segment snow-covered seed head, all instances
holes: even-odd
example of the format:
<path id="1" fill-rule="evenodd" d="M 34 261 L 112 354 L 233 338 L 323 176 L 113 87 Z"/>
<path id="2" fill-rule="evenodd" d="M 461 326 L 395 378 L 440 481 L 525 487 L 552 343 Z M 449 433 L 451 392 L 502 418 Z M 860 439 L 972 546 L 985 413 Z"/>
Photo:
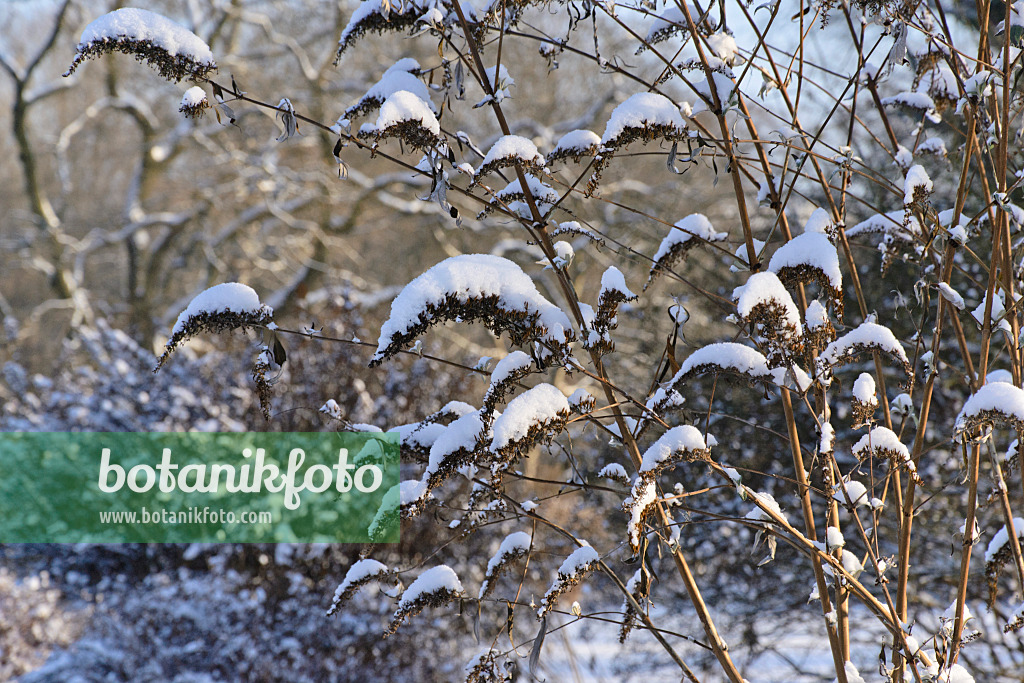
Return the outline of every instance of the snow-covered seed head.
<path id="1" fill-rule="evenodd" d="M 200 86 L 194 86 L 185 92 L 182 98 L 179 108 L 179 112 L 183 113 L 186 118 L 195 119 L 199 119 L 205 114 L 205 110 L 212 108 L 205 92 Z"/>
<path id="2" fill-rule="evenodd" d="M 212 53 L 204 41 L 190 31 L 160 14 L 142 9 L 122 8 L 104 15 L 89 24 L 83 32 L 72 63 L 63 75 L 68 78 L 83 61 L 106 54 L 120 53 L 131 54 L 139 61 L 148 63 L 163 77 L 175 83 L 186 78 L 197 81 L 201 80 L 217 69 Z"/>
<path id="3" fill-rule="evenodd" d="M 878 400 L 876 396 L 876 387 L 874 379 L 869 373 L 862 373 L 853 385 L 852 407 L 854 419 L 853 428 L 857 428 L 871 422 L 875 411 L 878 406 Z"/>

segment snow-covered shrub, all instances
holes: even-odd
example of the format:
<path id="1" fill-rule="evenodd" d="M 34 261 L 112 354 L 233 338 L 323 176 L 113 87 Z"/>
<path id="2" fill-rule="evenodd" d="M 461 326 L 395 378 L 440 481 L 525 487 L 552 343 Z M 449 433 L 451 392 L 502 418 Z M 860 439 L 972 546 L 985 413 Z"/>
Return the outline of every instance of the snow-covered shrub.
<path id="1" fill-rule="evenodd" d="M 975 18 L 948 13 L 948 3 L 818 2 L 791 8 L 781 3 L 563 3 L 364 0 L 348 14 L 334 52 L 343 67 L 380 34 L 409 34 L 401 59 L 357 92 L 336 122 L 294 100 L 242 90 L 168 20 L 139 15 L 130 34 L 113 33 L 114 14 L 96 21 L 83 37 L 75 64 L 98 53 L 127 50 L 150 60 L 167 79 L 190 78 L 213 92 L 217 114 L 238 126 L 236 109 L 275 111 L 289 146 L 315 129 L 339 167 L 324 170 L 381 191 L 367 175 L 413 174 L 420 187 L 374 196 L 375 210 L 386 215 L 423 205 L 429 230 L 468 231 L 491 243 L 473 253 L 446 243 L 447 259 L 405 272 L 367 363 L 374 366 L 430 361 L 477 379 L 442 397 L 428 383 L 410 400 L 388 385 L 358 388 L 359 410 L 327 394 L 308 402 L 342 427 L 396 429 L 403 436 L 404 481 L 389 493 L 377 519 L 400 517 L 417 538 L 407 557 L 372 564 L 372 547 L 356 575 L 339 585 L 339 604 L 361 580 L 418 577 L 393 599 L 388 635 L 423 609 L 457 611 L 470 602 L 493 640 L 465 669 L 470 681 L 502 678 L 526 641 L 533 644 L 527 667 L 536 676 L 549 624 L 603 619 L 579 603 L 610 593 L 623 599 L 620 636 L 647 631 L 683 677 L 699 680 L 688 661 L 711 678 L 742 682 L 745 657 L 718 630 L 737 603 L 706 598 L 722 583 L 739 593 L 762 577 L 813 589 L 808 607 L 832 662 L 825 679 L 856 683 L 868 666 L 852 643 L 874 628 L 883 640 L 880 672 L 889 680 L 973 680 L 958 660 L 972 664 L 966 602 L 982 586 L 976 542 L 997 527 L 986 562 L 992 595 L 1007 594 L 997 570 L 1012 561 L 1020 590 L 1024 569 L 1013 513 L 1022 489 L 999 455 L 1024 425 L 1020 323 L 1022 187 L 1019 7 L 1011 4 Z M 212 289 L 169 330 L 169 350 L 193 334 L 248 327 L 263 335 L 252 372 L 265 408 L 276 372 L 287 373 L 312 342 L 360 350 L 363 341 L 288 328 L 269 309 L 301 288 L 236 290 L 226 304 Z M 573 60 L 577 88 L 555 80 L 552 111 L 532 107 L 543 86 L 520 55 L 540 53 L 545 67 Z M 686 596 L 695 619 L 680 639 L 669 617 L 648 607 L 674 591 Z M 466 359 L 464 337 L 480 321 L 498 358 Z M 936 602 L 954 605 L 932 634 L 912 633 Z M 520 560 L 527 566 L 514 590 L 494 582 L 499 573 Z M 656 171 L 669 179 L 669 202 L 644 183 Z M 415 417 L 394 421 L 384 404 L 402 398 Z M 769 548 L 756 563 L 739 558 L 749 540 Z M 1010 632 L 1022 624 L 1015 600 L 1001 613 Z M 405 244 L 390 234 L 377 240 L 396 252 Z M 284 346 L 306 337 L 300 355 Z"/>

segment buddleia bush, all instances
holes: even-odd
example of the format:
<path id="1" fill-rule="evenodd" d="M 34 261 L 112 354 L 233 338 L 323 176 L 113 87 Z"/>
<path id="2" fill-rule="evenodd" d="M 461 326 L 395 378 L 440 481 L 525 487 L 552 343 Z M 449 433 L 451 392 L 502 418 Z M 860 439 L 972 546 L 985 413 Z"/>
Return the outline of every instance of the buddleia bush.
<path id="1" fill-rule="evenodd" d="M 382 636 L 423 616 L 475 610 L 484 651 L 466 664 L 467 680 L 501 680 L 517 665 L 539 675 L 547 632 L 575 621 L 600 621 L 603 605 L 622 603 L 615 625 L 622 640 L 647 632 L 683 679 L 745 680 L 743 649 L 720 632 L 736 602 L 710 600 L 692 564 L 712 557 L 732 583 L 778 569 L 811 597 L 804 609 L 832 665 L 824 678 L 856 683 L 871 668 L 890 681 L 972 681 L 971 665 L 988 676 L 1000 665 L 970 656 L 986 636 L 969 634 L 967 600 L 988 591 L 1001 629 L 1017 632 L 1024 570 L 1015 518 L 1024 490 L 1004 453 L 1024 422 L 1019 320 L 1023 154 L 1019 129 L 1022 18 L 1019 3 L 963 21 L 943 3 L 760 3 L 533 3 L 391 2 L 366 0 L 352 12 L 335 48 L 339 65 L 379 34 L 428 46 L 393 66 L 335 122 L 318 121 L 287 97 L 255 97 L 204 68 L 180 68 L 164 18 L 124 27 L 108 15 L 87 28 L 73 67 L 98 52 L 131 51 L 171 80 L 187 77 L 210 89 L 218 106 L 273 109 L 283 125 L 282 144 L 311 128 L 323 132 L 343 177 L 372 159 L 426 181 L 419 199 L 441 207 L 431 219 L 458 229 L 512 227 L 518 243 L 544 256 L 538 264 L 496 254 L 456 254 L 411 279 L 394 299 L 368 364 L 378 366 L 416 355 L 439 326 L 482 323 L 505 358 L 466 363 L 453 348 L 428 359 L 489 380 L 485 390 L 420 401 L 412 423 L 370 425 L 400 432 L 407 464 L 377 516 L 432 530 L 407 566 L 373 564 L 374 546 L 362 549 L 371 571 L 341 582 L 338 603 L 375 581 L 410 583 L 386 592 L 396 608 Z M 245 327 L 267 333 L 254 370 L 262 404 L 271 401 L 267 368 L 287 362 L 274 344 L 303 331 L 282 329 L 247 291 L 226 301 L 209 293 L 172 333 L 172 346 L 191 334 Z M 613 92 L 608 105 L 534 122 L 520 64 L 510 59 L 510 44 L 529 46 L 552 69 L 572 59 L 588 88 Z M 642 192 L 627 200 L 610 188 L 636 181 L 627 170 L 646 162 L 679 185 L 679 202 L 654 203 Z M 696 618 L 684 627 L 649 606 L 674 593 L 685 595 Z M 711 219 L 687 204 L 696 187 L 721 193 L 732 207 Z M 471 542 L 494 547 L 454 569 L 443 560 Z M 1003 529 L 983 571 L 975 545 L 994 529 Z M 556 73 L 547 87 L 560 107 L 574 104 Z M 881 638 L 881 658 L 856 646 L 867 633 Z M 953 559 L 917 563 L 944 541 Z M 613 209 L 630 215 L 635 232 L 605 219 Z M 672 299 L 664 317 L 649 316 L 651 302 Z M 344 410 L 324 400 L 323 413 L 344 422 Z M 764 616 L 750 630 L 786 628 Z M 685 303 L 708 321 L 694 326 Z M 477 146 L 465 128 L 490 141 Z M 547 125 L 554 134 L 525 137 Z"/>

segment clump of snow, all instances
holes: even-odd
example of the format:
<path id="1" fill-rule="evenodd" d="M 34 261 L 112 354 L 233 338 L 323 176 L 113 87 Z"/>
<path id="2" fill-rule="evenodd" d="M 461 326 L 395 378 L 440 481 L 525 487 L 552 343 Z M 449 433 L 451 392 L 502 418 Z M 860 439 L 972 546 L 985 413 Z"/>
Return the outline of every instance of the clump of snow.
<path id="1" fill-rule="evenodd" d="M 809 303 L 805 312 L 805 323 L 808 330 L 816 330 L 826 326 L 830 323 L 827 311 L 824 305 L 818 300 L 814 300 Z"/>
<path id="2" fill-rule="evenodd" d="M 852 448 L 852 454 L 861 459 L 865 459 L 871 452 L 878 451 L 895 454 L 902 463 L 910 463 L 910 452 L 893 431 L 885 427 L 877 426 L 859 440 Z"/>
<path id="3" fill-rule="evenodd" d="M 687 216 L 674 224 L 669 233 L 662 241 L 653 259 L 656 263 L 667 255 L 677 245 L 686 243 L 695 238 L 709 242 L 719 242 L 728 239 L 728 233 L 716 231 L 708 218 L 704 214 L 696 213 Z"/>
<path id="4" fill-rule="evenodd" d="M 822 234 L 827 235 L 831 233 L 835 225 L 830 213 L 826 210 L 819 207 L 814 210 L 804 225 L 803 234 Z"/>
<path id="5" fill-rule="evenodd" d="M 521 162 L 529 166 L 543 167 L 545 163 L 544 157 L 540 154 L 535 144 L 530 140 L 524 137 L 516 135 L 505 135 L 496 140 L 486 154 L 478 171 L 481 175 L 504 164 L 509 165 L 517 161 Z"/>
<path id="6" fill-rule="evenodd" d="M 207 96 L 205 90 L 198 86 L 194 86 L 185 91 L 182 97 L 180 104 L 180 108 L 193 108 L 202 106 L 204 102 L 207 102 Z"/>
<path id="7" fill-rule="evenodd" d="M 380 108 L 377 120 L 374 124 L 364 124 L 360 132 L 371 133 L 382 135 L 390 128 L 408 122 L 416 123 L 435 136 L 440 136 L 440 127 L 438 121 L 431 108 L 425 101 L 412 92 L 405 90 L 399 90 L 392 93 L 384 102 Z"/>
<path id="8" fill-rule="evenodd" d="M 494 581 L 510 563 L 526 555 L 529 551 L 532 540 L 530 534 L 521 531 L 511 533 L 503 539 L 496 553 L 490 558 L 478 596 L 480 600 L 484 599 L 494 587 Z"/>
<path id="9" fill-rule="evenodd" d="M 1009 423 L 1019 432 L 1024 430 L 1024 390 L 1003 382 L 994 382 L 983 386 L 967 400 L 956 420 L 953 433 L 958 436 L 964 432 L 986 422 L 998 422 Z"/>
<path id="10" fill-rule="evenodd" d="M 201 78 L 217 67 L 209 46 L 194 33 L 164 16 L 151 11 L 133 8 L 122 8 L 103 15 L 87 25 L 80 38 L 75 59 L 65 75 L 70 75 L 83 60 L 107 52 L 112 52 L 119 49 L 130 52 L 152 64 L 164 77 L 177 81 L 185 77 Z"/>
<path id="11" fill-rule="evenodd" d="M 716 56 L 728 65 L 732 65 L 737 61 L 739 49 L 735 40 L 732 35 L 724 32 L 718 32 L 707 37 L 706 42 Z"/>
<path id="12" fill-rule="evenodd" d="M 682 454 L 689 459 L 693 457 L 707 457 L 707 446 L 701 432 L 691 425 L 680 425 L 671 428 L 646 450 L 643 456 L 640 472 L 658 472 L 668 463 L 672 462 Z"/>
<path id="13" fill-rule="evenodd" d="M 499 332 L 507 329 L 513 333 L 513 343 L 523 343 L 539 337 L 555 347 L 565 345 L 572 337 L 572 326 L 566 314 L 542 296 L 529 276 L 515 263 L 501 257 L 482 254 L 454 256 L 434 266 L 408 284 L 392 303 L 390 316 L 382 327 L 377 349 L 371 363 L 376 364 L 393 355 L 407 342 L 411 340 L 438 319 L 444 320 L 458 317 L 464 320 L 482 315 L 492 331 Z M 498 310 L 477 310 L 484 301 L 492 301 Z M 521 332 L 515 335 L 514 323 Z"/>
<path id="14" fill-rule="evenodd" d="M 172 329 L 172 337 L 182 332 L 186 324 L 190 319 L 203 314 L 230 313 L 244 314 L 269 317 L 272 313 L 272 309 L 259 301 L 258 295 L 252 288 L 240 283 L 233 282 L 216 285 L 204 291 L 192 299 L 184 311 L 179 315 L 175 324 Z"/>
<path id="15" fill-rule="evenodd" d="M 940 282 L 937 286 L 942 297 L 958 310 L 962 311 L 965 307 L 965 302 L 962 296 L 948 284 L 944 282 Z"/>
<path id="16" fill-rule="evenodd" d="M 666 97 L 659 94 L 646 92 L 634 94 L 615 108 L 611 115 L 601 139 L 602 146 L 616 146 L 627 130 L 640 130 L 652 127 L 662 127 L 682 133 L 686 126 L 678 106 Z"/>
<path id="17" fill-rule="evenodd" d="M 490 381 L 491 386 L 497 385 L 505 382 L 509 377 L 519 374 L 523 371 L 530 369 L 533 363 L 532 357 L 522 351 L 516 350 L 507 355 L 498 362 L 491 374 Z"/>
<path id="18" fill-rule="evenodd" d="M 419 63 L 412 59 L 403 59 L 387 70 L 378 82 L 373 85 L 360 99 L 357 103 L 345 111 L 344 118 L 351 119 L 358 115 L 366 113 L 380 106 L 396 93 L 402 91 L 410 92 L 434 111 L 437 111 L 431 100 L 429 90 L 426 84 L 410 72 L 410 69 L 419 69 Z"/>
<path id="19" fill-rule="evenodd" d="M 626 469 L 619 463 L 607 463 L 598 473 L 597 477 L 609 479 L 620 482 L 628 482 L 629 478 Z"/>
<path id="20" fill-rule="evenodd" d="M 558 140 L 549 156 L 550 160 L 561 159 L 570 157 L 577 159 L 582 156 L 589 156 L 596 153 L 601 144 L 601 137 L 592 131 L 585 129 L 577 129 L 565 134 Z"/>
<path id="21" fill-rule="evenodd" d="M 907 92 L 905 91 L 889 97 L 882 98 L 880 103 L 884 106 L 892 106 L 915 110 L 922 112 L 928 119 L 934 123 L 942 122 L 941 116 L 937 113 L 935 102 L 927 93 L 919 92 Z"/>
<path id="22" fill-rule="evenodd" d="M 874 379 L 869 373 L 861 373 L 858 377 L 854 384 L 852 392 L 855 399 L 864 404 L 868 404 L 877 405 L 876 386 Z"/>
<path id="23" fill-rule="evenodd" d="M 909 375 L 912 370 L 904 349 L 890 329 L 877 323 L 869 322 L 864 322 L 856 328 L 829 344 L 819 358 L 819 365 L 833 367 L 850 361 L 859 353 L 873 349 L 886 353 L 898 361 Z"/>
<path id="24" fill-rule="evenodd" d="M 495 453 L 501 453 L 511 448 L 516 448 L 538 431 L 542 432 L 562 424 L 570 412 L 569 402 L 561 391 L 549 384 L 541 383 L 510 401 L 504 413 L 493 422 L 493 440 L 489 450 Z"/>
<path id="25" fill-rule="evenodd" d="M 907 172 L 904 187 L 904 205 L 908 206 L 918 201 L 931 194 L 933 188 L 933 184 L 929 176 L 922 165 L 914 165 Z"/>
<path id="26" fill-rule="evenodd" d="M 735 342 L 724 342 L 707 345 L 693 352 L 684 362 L 676 375 L 671 382 L 673 386 L 684 377 L 695 371 L 701 371 L 705 368 L 712 370 L 728 371 L 758 379 L 764 379 L 771 376 L 765 357 L 754 349 Z"/>
<path id="27" fill-rule="evenodd" d="M 480 412 L 475 411 L 454 420 L 434 442 L 430 449 L 428 464 L 423 475 L 423 480 L 429 488 L 433 488 L 440 484 L 442 480 L 454 474 L 457 468 L 466 464 L 465 460 L 471 456 L 476 449 L 480 439 L 486 434 L 486 426 Z"/>
<path id="28" fill-rule="evenodd" d="M 538 618 L 545 616 L 555 605 L 559 596 L 577 584 L 596 567 L 600 560 L 600 556 L 594 548 L 585 543 L 568 556 L 558 568 L 556 578 L 542 600 L 542 606 L 538 611 Z"/>
<path id="29" fill-rule="evenodd" d="M 627 287 L 624 276 L 620 270 L 614 266 L 609 266 L 603 273 L 601 281 L 601 287 L 599 298 L 604 298 L 616 292 L 622 298 L 626 300 L 631 300 L 638 297 Z"/>
<path id="30" fill-rule="evenodd" d="M 327 613 L 327 617 L 336 613 L 341 605 L 354 594 L 356 590 L 370 581 L 388 576 L 390 572 L 389 568 L 377 560 L 366 558 L 358 561 L 351 565 L 342 582 L 337 588 L 334 594 L 331 606 Z"/>
<path id="31" fill-rule="evenodd" d="M 991 563 L 1005 546 L 1009 543 L 1009 532 L 1007 526 L 1003 525 L 993 537 L 986 548 L 985 557 L 986 564 Z M 1016 536 L 1021 537 L 1024 533 L 1024 519 L 1015 516 L 1012 523 Z"/>
<path id="32" fill-rule="evenodd" d="M 876 214 L 846 230 L 847 237 L 853 237 L 863 234 L 870 234 L 879 233 L 887 235 L 906 241 L 911 241 L 923 232 L 919 221 L 913 213 L 902 210 L 897 210 L 883 214 Z"/>
<path id="33" fill-rule="evenodd" d="M 417 578 L 403 593 L 399 602 L 399 609 L 407 608 L 427 594 L 446 592 L 457 594 L 464 594 L 464 589 L 455 571 L 447 565 L 442 564 L 427 570 L 420 574 Z"/>
<path id="34" fill-rule="evenodd" d="M 842 293 L 842 278 L 838 254 L 835 247 L 823 231 L 805 231 L 779 248 L 773 255 L 767 268 L 784 280 L 795 279 L 806 279 L 802 272 L 809 268 L 815 272 L 822 285 L 827 287 L 830 297 L 837 298 Z"/>
<path id="35" fill-rule="evenodd" d="M 871 505 L 871 500 L 867 489 L 865 485 L 859 481 L 851 479 L 845 480 L 836 485 L 833 491 L 833 499 L 846 506 L 847 501 L 847 495 L 854 507 L 865 505 Z"/>
<path id="36" fill-rule="evenodd" d="M 675 223 L 667 235 L 661 242 L 654 256 L 647 285 L 648 287 L 656 275 L 669 269 L 692 248 L 699 244 L 725 241 L 728 237 L 728 233 L 716 231 L 708 218 L 704 214 L 696 213 L 687 216 Z"/>
<path id="37" fill-rule="evenodd" d="M 785 520 L 786 518 L 778 503 L 770 493 L 762 492 L 752 492 L 753 496 L 762 506 L 756 506 L 751 510 L 745 514 L 744 518 L 754 521 L 763 522 L 770 522 L 772 519 L 763 508 L 766 508 L 780 517 Z"/>
<path id="38" fill-rule="evenodd" d="M 801 322 L 799 311 L 788 291 L 773 271 L 755 273 L 750 276 L 745 284 L 735 289 L 732 296 L 736 302 L 738 315 L 744 319 L 750 319 L 758 306 L 767 305 L 777 310 L 782 317 L 783 326 L 790 328 L 795 336 L 800 336 Z"/>

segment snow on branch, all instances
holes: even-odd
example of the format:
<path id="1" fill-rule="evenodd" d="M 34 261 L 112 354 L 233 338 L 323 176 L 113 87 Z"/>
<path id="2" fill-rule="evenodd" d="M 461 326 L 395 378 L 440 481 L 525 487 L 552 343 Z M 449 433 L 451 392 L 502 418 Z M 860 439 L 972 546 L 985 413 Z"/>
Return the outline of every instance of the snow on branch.
<path id="1" fill-rule="evenodd" d="M 511 391 L 517 383 L 532 372 L 534 362 L 531 356 L 521 351 L 516 350 L 500 360 L 492 371 L 489 386 L 483 400 L 483 409 L 486 414 L 490 414 L 498 403 Z"/>
<path id="2" fill-rule="evenodd" d="M 651 583 L 649 570 L 643 564 L 633 575 L 626 585 L 627 592 L 631 595 L 636 604 L 643 606 L 649 597 Z M 639 616 L 631 601 L 626 597 L 623 604 L 623 619 L 619 634 L 619 642 L 624 643 L 635 626 Z"/>
<path id="3" fill-rule="evenodd" d="M 263 327 L 272 323 L 273 310 L 268 306 L 260 302 L 257 294 L 251 287 L 238 283 L 222 283 L 204 291 L 192 299 L 184 311 L 179 315 L 155 369 L 159 370 L 180 344 L 202 332 L 220 333 L 229 330 Z"/>
<path id="4" fill-rule="evenodd" d="M 832 304 L 838 316 L 842 316 L 843 304 L 842 277 L 837 249 L 823 232 L 804 232 L 780 247 L 773 255 L 769 263 L 768 270 L 775 274 L 786 286 L 793 287 L 802 282 L 816 282 L 821 288 L 822 292 Z"/>
<path id="5" fill-rule="evenodd" d="M 369 32 L 380 34 L 390 31 L 401 31 L 414 26 L 429 7 L 429 3 L 425 3 L 418 0 L 402 0 L 396 4 L 388 0 L 364 0 L 352 14 L 339 39 L 334 64 L 338 64 L 344 52 L 356 41 Z"/>
<path id="6" fill-rule="evenodd" d="M 526 556 L 529 552 L 532 540 L 530 534 L 521 531 L 510 534 L 502 541 L 496 554 L 490 558 L 478 596 L 479 601 L 485 599 L 494 588 L 497 580 L 513 563 Z"/>
<path id="7" fill-rule="evenodd" d="M 988 605 L 990 609 L 994 606 L 997 593 L 999 577 L 1003 566 L 1012 560 L 1012 553 L 1010 541 L 1010 533 L 1008 527 L 1004 524 L 993 537 L 986 548 L 985 557 L 985 568 L 988 587 Z M 1024 519 L 1015 516 L 1012 520 L 1013 533 L 1017 536 L 1019 542 L 1024 542 Z"/>
<path id="8" fill-rule="evenodd" d="M 104 15 L 87 25 L 76 48 L 76 54 L 69 68 L 63 75 L 68 78 L 86 60 L 107 53 L 119 52 L 134 55 L 138 61 L 144 61 L 154 68 L 166 79 L 177 82 L 183 79 L 200 80 L 217 69 L 211 50 L 203 40 L 189 30 L 161 15 L 147 10 L 128 8 L 122 8 Z"/>
<path id="9" fill-rule="evenodd" d="M 576 129 L 562 136 L 556 143 L 553 149 L 547 156 L 548 164 L 571 158 L 577 164 L 583 156 L 596 156 L 601 145 L 601 138 L 595 132 L 585 129 Z"/>
<path id="10" fill-rule="evenodd" d="M 533 142 L 525 137 L 514 135 L 505 135 L 496 140 L 486 154 L 474 178 L 474 182 L 487 175 L 500 169 L 514 166 L 518 163 L 528 172 L 538 174 L 542 172 L 545 166 L 545 160 Z"/>
<path id="11" fill-rule="evenodd" d="M 964 433 L 985 425 L 1001 424 L 1011 427 L 1020 434 L 1024 432 L 1024 390 L 1005 382 L 992 382 L 983 386 L 968 399 L 956 419 L 954 427 L 954 438 L 961 439 Z"/>
<path id="12" fill-rule="evenodd" d="M 624 276 L 619 269 L 610 265 L 602 275 L 602 284 L 598 299 L 598 307 L 596 311 L 587 307 L 587 322 L 589 331 L 584 344 L 585 348 L 602 353 L 608 353 L 614 350 L 615 346 L 609 333 L 618 326 L 617 315 L 619 305 L 626 302 L 635 301 L 638 297 L 626 285 Z"/>
<path id="13" fill-rule="evenodd" d="M 180 103 L 178 111 L 184 114 L 186 118 L 199 119 L 205 114 L 205 110 L 211 108 L 210 104 L 205 91 L 200 86 L 193 86 L 184 93 Z"/>
<path id="14" fill-rule="evenodd" d="M 465 591 L 455 571 L 448 566 L 442 564 L 425 571 L 403 592 L 397 609 L 384 635 L 386 637 L 395 633 L 404 620 L 417 614 L 427 607 L 439 607 L 463 596 Z"/>
<path id="15" fill-rule="evenodd" d="M 368 529 L 368 534 L 373 542 L 382 542 L 390 531 L 397 528 L 399 519 L 407 519 L 415 516 L 422 512 L 431 495 L 425 481 L 412 479 L 403 481 L 389 489 L 382 498 L 381 504 Z"/>
<path id="16" fill-rule="evenodd" d="M 785 365 L 791 353 L 799 351 L 799 339 L 802 333 L 802 323 L 799 311 L 791 296 L 777 276 L 771 270 L 752 274 L 745 284 L 735 289 L 731 298 L 736 302 L 738 315 L 751 330 L 767 339 L 770 350 L 768 360 L 769 367 L 777 367 Z"/>
<path id="17" fill-rule="evenodd" d="M 902 346 L 889 328 L 872 322 L 866 322 L 829 344 L 818 359 L 819 374 L 826 376 L 835 368 L 850 362 L 863 353 L 878 351 L 885 354 L 898 364 L 908 377 L 907 385 L 913 381 L 913 369 Z"/>
<path id="18" fill-rule="evenodd" d="M 511 182 L 504 188 L 494 194 L 489 203 L 478 215 L 477 219 L 482 219 L 497 207 L 504 205 L 511 210 L 525 217 L 533 219 L 526 201 L 526 195 L 518 178 Z M 545 215 L 559 199 L 559 194 L 550 186 L 529 174 L 524 174 L 527 180 L 527 185 L 541 214 Z"/>
<path id="19" fill-rule="evenodd" d="M 918 484 L 924 484 L 917 472 L 916 467 L 907 448 L 893 431 L 885 427 L 878 426 L 862 437 L 852 448 L 852 454 L 862 461 L 872 456 L 881 457 L 889 461 L 893 468 L 901 468 L 907 471 Z"/>
<path id="20" fill-rule="evenodd" d="M 687 138 L 687 125 L 682 115 L 682 111 L 690 112 L 690 106 L 684 103 L 682 108 L 663 95 L 649 92 L 636 93 L 614 108 L 607 123 L 601 139 L 601 148 L 595 160 L 593 174 L 588 184 L 587 193 L 592 194 L 596 191 L 603 170 L 617 151 L 635 141 L 649 142 L 660 139 L 670 141 L 677 141 Z"/>
<path id="21" fill-rule="evenodd" d="M 331 606 L 326 613 L 326 616 L 332 616 L 363 586 L 373 581 L 381 581 L 394 582 L 394 576 L 388 567 L 379 561 L 371 559 L 363 559 L 354 563 L 349 569 L 342 582 L 336 589 Z"/>
<path id="22" fill-rule="evenodd" d="M 380 107 L 376 123 L 364 123 L 358 133 L 358 137 L 363 138 L 373 137 L 377 141 L 388 138 L 396 137 L 412 146 L 427 150 L 442 144 L 444 140 L 441 135 L 439 123 L 434 113 L 432 106 L 415 94 L 407 90 L 398 90 L 391 94 Z"/>
<path id="23" fill-rule="evenodd" d="M 392 303 L 390 316 L 382 327 L 377 349 L 369 365 L 376 366 L 391 357 L 431 326 L 446 320 L 474 321 L 479 320 L 497 336 L 507 331 L 514 345 L 522 346 L 536 341 L 546 346 L 549 353 L 564 354 L 575 333 L 566 314 L 541 295 L 530 277 L 515 263 L 501 257 L 482 254 L 454 256 L 434 266 L 408 284 Z"/>
<path id="24" fill-rule="evenodd" d="M 483 451 L 489 437 L 489 431 L 480 411 L 475 411 L 454 420 L 434 442 L 430 450 L 428 464 L 423 476 L 423 481 L 429 489 L 433 489 L 456 474 L 459 469 L 470 463 L 474 455 Z"/>
<path id="25" fill-rule="evenodd" d="M 600 561 L 600 557 L 595 549 L 588 544 L 584 544 L 573 552 L 560 566 L 557 571 L 557 576 L 543 598 L 537 615 L 538 619 L 545 617 L 551 609 L 556 606 L 559 596 L 580 583 L 585 577 L 596 569 Z"/>
<path id="26" fill-rule="evenodd" d="M 707 345 L 695 351 L 685 360 L 680 369 L 669 382 L 667 392 L 673 390 L 697 376 L 711 373 L 732 375 L 753 385 L 760 383 L 772 383 L 773 376 L 764 356 L 755 349 L 733 342 L 723 342 Z"/>
<path id="27" fill-rule="evenodd" d="M 689 250 L 704 243 L 719 242 L 728 239 L 728 233 L 716 231 L 710 221 L 704 214 L 694 213 L 680 220 L 670 229 L 669 233 L 662 241 L 653 257 L 653 264 L 650 271 L 648 280 L 644 287 L 645 291 L 657 276 L 672 269 L 679 261 L 683 259 Z"/>
<path id="28" fill-rule="evenodd" d="M 510 401 L 505 410 L 493 423 L 493 439 L 489 449 L 500 460 L 500 464 L 507 464 L 515 457 L 524 453 L 545 436 L 555 434 L 563 429 L 571 413 L 569 402 L 563 393 L 551 384 L 541 383 Z"/>
<path id="29" fill-rule="evenodd" d="M 376 83 L 353 105 L 344 112 L 342 119 L 351 119 L 365 115 L 380 108 L 387 99 L 397 92 L 402 91 L 410 92 L 430 107 L 433 112 L 437 113 L 437 109 L 431 101 L 428 86 L 414 74 L 420 70 L 420 64 L 413 58 L 403 58 L 385 71 L 380 80 Z"/>
<path id="30" fill-rule="evenodd" d="M 645 451 L 638 476 L 633 486 L 630 497 L 625 500 L 622 507 L 629 517 L 627 524 L 627 534 L 631 550 L 635 555 L 639 550 L 644 522 L 657 500 L 656 479 L 658 474 L 681 462 L 710 461 L 710 451 L 702 434 L 695 427 L 688 425 L 680 425 L 670 429 Z"/>

